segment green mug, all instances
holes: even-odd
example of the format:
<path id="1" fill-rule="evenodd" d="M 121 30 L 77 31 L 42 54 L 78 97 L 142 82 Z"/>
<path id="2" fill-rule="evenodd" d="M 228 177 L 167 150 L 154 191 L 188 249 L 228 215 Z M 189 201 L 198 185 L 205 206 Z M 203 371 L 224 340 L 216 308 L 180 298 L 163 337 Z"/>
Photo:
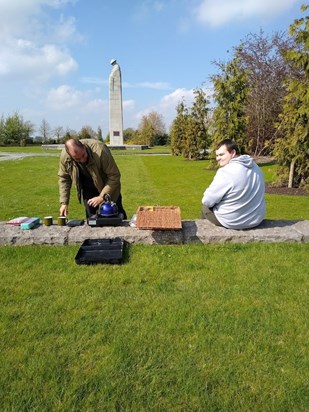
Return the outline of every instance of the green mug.
<path id="1" fill-rule="evenodd" d="M 64 216 L 59 216 L 57 221 L 59 226 L 65 226 L 67 222 L 67 218 Z"/>
<path id="2" fill-rule="evenodd" d="M 46 226 L 51 226 L 53 223 L 53 217 L 51 216 L 46 216 L 46 218 L 45 216 L 43 220 L 45 225 Z"/>

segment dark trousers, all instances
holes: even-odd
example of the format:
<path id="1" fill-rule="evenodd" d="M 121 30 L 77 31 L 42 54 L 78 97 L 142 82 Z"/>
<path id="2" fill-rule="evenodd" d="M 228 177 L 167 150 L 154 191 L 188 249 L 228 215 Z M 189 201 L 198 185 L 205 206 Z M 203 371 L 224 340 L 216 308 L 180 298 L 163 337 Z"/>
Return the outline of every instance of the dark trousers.
<path id="1" fill-rule="evenodd" d="M 212 223 L 217 226 L 222 226 L 220 222 L 217 219 L 212 209 L 213 208 L 207 208 L 204 204 L 201 213 L 201 219 L 206 219 Z"/>
<path id="2" fill-rule="evenodd" d="M 89 193 L 83 193 L 83 200 L 85 208 L 86 215 L 86 219 L 98 213 L 98 208 L 88 205 L 88 200 L 99 195 L 99 193 L 91 193 L 87 192 Z M 123 219 L 125 220 L 127 219 L 127 215 L 123 207 L 122 202 L 122 195 L 120 194 L 116 202 L 116 203 L 118 210 L 118 214 L 123 214 Z"/>

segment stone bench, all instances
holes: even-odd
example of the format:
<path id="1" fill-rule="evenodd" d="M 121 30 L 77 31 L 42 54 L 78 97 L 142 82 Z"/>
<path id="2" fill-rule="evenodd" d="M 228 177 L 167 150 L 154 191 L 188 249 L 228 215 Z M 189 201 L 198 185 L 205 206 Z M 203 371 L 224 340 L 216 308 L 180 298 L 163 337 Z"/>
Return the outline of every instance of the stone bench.
<path id="1" fill-rule="evenodd" d="M 134 244 L 181 244 L 200 243 L 204 244 L 217 243 L 224 243 L 275 242 L 288 242 L 309 243 L 309 220 L 299 221 L 265 220 L 259 227 L 248 230 L 233 230 L 215 226 L 206 220 L 182 220 L 182 230 L 142 230 L 129 226 L 129 221 L 124 221 L 122 225 L 117 227 L 91 227 L 87 225 L 71 228 L 66 226 L 62 227 L 55 225 L 48 227 L 41 224 L 37 228 L 29 230 L 23 230 L 19 227 L 10 225 L 5 222 L 0 222 L 0 245 L 69 245 L 80 244 L 86 239 L 99 239 L 120 237 L 129 243 Z"/>

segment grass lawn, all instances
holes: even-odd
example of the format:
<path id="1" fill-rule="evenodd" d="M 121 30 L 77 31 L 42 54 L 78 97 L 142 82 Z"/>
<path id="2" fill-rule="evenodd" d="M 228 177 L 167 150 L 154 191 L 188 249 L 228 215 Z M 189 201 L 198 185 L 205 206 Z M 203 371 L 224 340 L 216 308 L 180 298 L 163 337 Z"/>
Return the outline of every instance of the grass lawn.
<path id="1" fill-rule="evenodd" d="M 201 200 L 204 191 L 213 178 L 215 171 L 208 170 L 208 161 L 191 162 L 178 157 L 166 156 L 136 156 L 132 155 L 114 155 L 122 174 L 122 185 L 123 203 L 130 218 L 140 205 L 174 205 L 180 207 L 182 219 L 195 219 L 200 216 Z M 58 165 L 58 156 L 53 157 L 35 157 L 12 161 L 0 161 L 0 167 L 1 181 L 0 220 L 6 220 L 12 217 L 21 216 L 34 216 L 42 218 L 47 215 L 52 215 L 56 218 L 59 212 L 59 202 L 57 175 Z M 266 194 L 267 219 L 309 219 L 309 196 L 300 196 L 270 195 Z M 84 216 L 84 208 L 78 204 L 75 190 L 73 189 L 71 195 L 69 218 L 80 218 Z M 266 182 L 273 181 L 276 165 L 262 165 Z M 24 151 L 23 147 L 18 151 Z M 2 151 L 7 151 L 4 147 Z"/>
<path id="2" fill-rule="evenodd" d="M 309 334 L 308 323 L 308 260 L 309 244 L 247 244 L 243 245 L 131 246 L 126 251 L 126 262 L 122 265 L 77 266 L 73 261 L 79 247 L 0 247 L 0 302 L 1 390 L 0 409 L 4 411 L 265 411 L 308 411 Z"/>
<path id="3" fill-rule="evenodd" d="M 178 246 L 127 246 L 124 265 L 77 266 L 74 259 L 79 246 L 54 247 L 50 246 L 0 247 L 0 411 L 135 411 L 307 411 L 309 395 L 308 260 L 309 244 L 249 244 L 203 245 L 197 244 Z M 199 216 L 201 196 L 216 172 L 207 170 L 208 162 L 191 162 L 169 156 L 134 156 L 130 155 L 115 156 L 122 174 L 123 198 L 129 217 L 134 213 L 139 205 L 180 205 L 183 219 L 194 219 Z M 25 215 L 42 217 L 48 214 L 58 216 L 57 157 L 36 157 L 21 160 L 0 162 L 1 183 L 0 220 Z M 267 219 L 309 219 L 309 197 L 283 196 L 266 195 Z M 73 190 L 70 208 L 70 218 L 83 217 L 84 213 Z M 272 182 L 275 170 L 275 165 L 262 165 L 265 181 Z"/>

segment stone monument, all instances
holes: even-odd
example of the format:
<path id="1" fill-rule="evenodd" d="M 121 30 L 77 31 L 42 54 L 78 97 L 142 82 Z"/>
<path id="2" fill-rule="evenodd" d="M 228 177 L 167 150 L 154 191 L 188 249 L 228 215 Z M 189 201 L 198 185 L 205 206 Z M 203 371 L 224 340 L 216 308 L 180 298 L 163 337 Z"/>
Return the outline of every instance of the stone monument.
<path id="1" fill-rule="evenodd" d="M 123 118 L 122 95 L 122 87 L 121 72 L 120 67 L 116 60 L 112 59 L 111 61 L 112 69 L 111 73 L 109 77 L 109 121 L 110 141 L 110 145 L 119 146 L 123 146 Z"/>

